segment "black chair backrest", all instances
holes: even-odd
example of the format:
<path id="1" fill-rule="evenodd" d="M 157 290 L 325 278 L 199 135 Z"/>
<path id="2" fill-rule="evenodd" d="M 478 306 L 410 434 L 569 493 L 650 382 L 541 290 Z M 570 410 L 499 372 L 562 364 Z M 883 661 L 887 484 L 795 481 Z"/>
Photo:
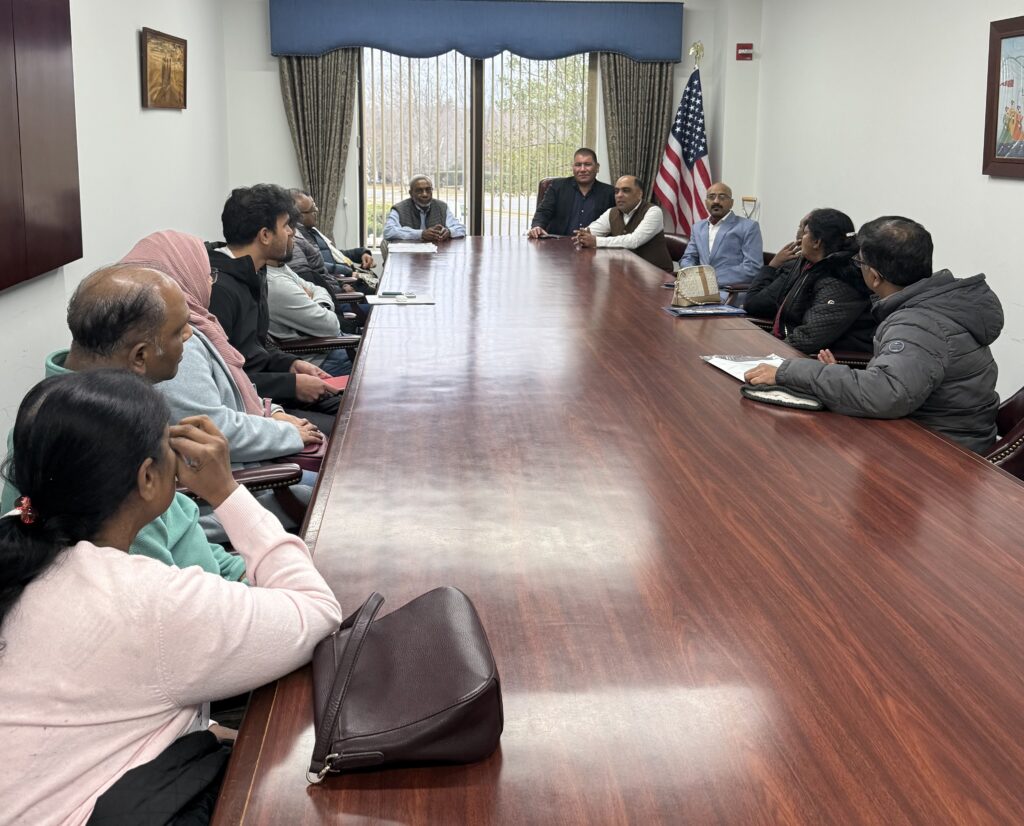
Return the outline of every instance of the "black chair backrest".
<path id="1" fill-rule="evenodd" d="M 1021 388 L 999 406 L 996 422 L 999 436 L 1003 437 L 1024 420 L 1024 388 Z"/>
<path id="2" fill-rule="evenodd" d="M 678 263 L 682 257 L 689 239 L 682 235 L 671 233 L 665 233 L 665 237 L 666 243 L 670 256 L 674 262 Z"/>
<path id="3" fill-rule="evenodd" d="M 557 179 L 554 177 L 548 177 L 540 180 L 538 185 L 537 198 L 537 205 L 539 205 L 543 200 L 545 194 L 552 182 Z"/>

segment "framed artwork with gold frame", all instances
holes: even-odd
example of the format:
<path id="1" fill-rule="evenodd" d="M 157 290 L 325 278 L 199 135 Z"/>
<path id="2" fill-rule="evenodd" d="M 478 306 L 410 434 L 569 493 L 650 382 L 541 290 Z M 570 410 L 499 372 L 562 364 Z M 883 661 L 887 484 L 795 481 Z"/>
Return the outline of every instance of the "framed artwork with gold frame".
<path id="1" fill-rule="evenodd" d="M 982 174 L 1004 177 L 1024 178 L 1024 16 L 991 22 L 990 30 L 986 97 L 985 138 Z"/>
<path id="2" fill-rule="evenodd" d="M 143 108 L 186 109 L 187 42 L 183 39 L 144 27 L 140 32 L 141 87 Z"/>

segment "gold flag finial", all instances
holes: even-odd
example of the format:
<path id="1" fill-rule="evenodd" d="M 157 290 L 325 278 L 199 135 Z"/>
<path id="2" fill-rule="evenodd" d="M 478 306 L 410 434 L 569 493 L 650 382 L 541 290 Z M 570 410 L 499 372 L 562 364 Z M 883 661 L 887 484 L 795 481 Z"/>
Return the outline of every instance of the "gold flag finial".
<path id="1" fill-rule="evenodd" d="M 701 41 L 695 41 L 691 46 L 689 50 L 689 55 L 693 57 L 694 61 L 694 68 L 699 68 L 699 64 L 703 57 L 704 53 L 704 48 Z"/>

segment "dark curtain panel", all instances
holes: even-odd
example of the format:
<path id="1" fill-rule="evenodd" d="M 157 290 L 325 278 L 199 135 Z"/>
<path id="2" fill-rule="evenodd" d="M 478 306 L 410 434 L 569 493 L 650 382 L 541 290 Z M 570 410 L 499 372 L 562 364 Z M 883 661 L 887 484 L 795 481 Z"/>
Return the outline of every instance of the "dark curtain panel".
<path id="1" fill-rule="evenodd" d="M 654 178 L 659 167 L 673 115 L 672 86 L 673 62 L 654 62 L 640 63 L 619 54 L 601 53 L 599 59 L 608 147 L 610 173 L 613 181 L 620 175 L 635 174 L 643 179 L 647 198 L 651 195 Z"/>
<path id="2" fill-rule="evenodd" d="M 282 98 L 298 161 L 303 184 L 317 202 L 321 210 L 322 231 L 333 237 L 333 224 L 342 185 L 342 179 L 349 148 L 349 140 L 358 99 L 356 91 L 360 51 L 354 49 L 341 49 L 316 57 L 279 57 Z"/>

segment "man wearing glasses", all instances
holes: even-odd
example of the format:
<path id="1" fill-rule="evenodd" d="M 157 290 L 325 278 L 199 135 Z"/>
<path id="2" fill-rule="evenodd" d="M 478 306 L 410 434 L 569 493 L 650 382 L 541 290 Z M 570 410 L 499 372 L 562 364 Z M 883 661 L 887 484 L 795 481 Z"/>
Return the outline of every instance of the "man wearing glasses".
<path id="1" fill-rule="evenodd" d="M 762 363 L 743 376 L 751 384 L 776 385 L 815 396 L 830 410 L 847 415 L 876 418 L 910 418 L 980 454 L 995 442 L 999 399 L 995 390 L 997 368 L 989 348 L 1003 327 L 1003 311 L 999 299 L 985 282 L 984 273 L 958 280 L 947 269 L 932 274 L 932 238 L 924 227 L 910 219 L 887 215 L 863 225 L 858 233 L 859 257 L 854 259 L 866 284 L 877 297 L 872 311 L 879 324 L 873 342 L 873 356 L 864 371 L 837 364 L 830 350 L 820 350 L 817 359 L 785 360 L 778 368 Z"/>
<path id="2" fill-rule="evenodd" d="M 318 229 L 317 224 L 320 216 L 319 209 L 311 195 L 301 190 L 295 189 L 290 191 L 299 215 L 296 240 L 303 258 L 307 260 L 309 268 L 314 271 L 319 270 L 321 262 L 328 275 L 351 276 L 356 268 L 371 271 L 375 262 L 371 253 L 367 248 L 356 248 L 344 251 L 340 251 L 327 236 Z M 293 260 L 290 266 L 300 276 L 308 279 L 309 274 L 305 271 L 301 260 Z"/>
<path id="3" fill-rule="evenodd" d="M 763 246 L 760 228 L 757 222 L 735 215 L 732 211 L 733 201 L 731 188 L 719 181 L 708 188 L 705 201 L 710 217 L 697 222 L 680 263 L 681 266 L 709 265 L 714 268 L 719 287 L 723 289 L 727 287 L 738 288 L 747 287 L 760 270 L 763 263 Z"/>

